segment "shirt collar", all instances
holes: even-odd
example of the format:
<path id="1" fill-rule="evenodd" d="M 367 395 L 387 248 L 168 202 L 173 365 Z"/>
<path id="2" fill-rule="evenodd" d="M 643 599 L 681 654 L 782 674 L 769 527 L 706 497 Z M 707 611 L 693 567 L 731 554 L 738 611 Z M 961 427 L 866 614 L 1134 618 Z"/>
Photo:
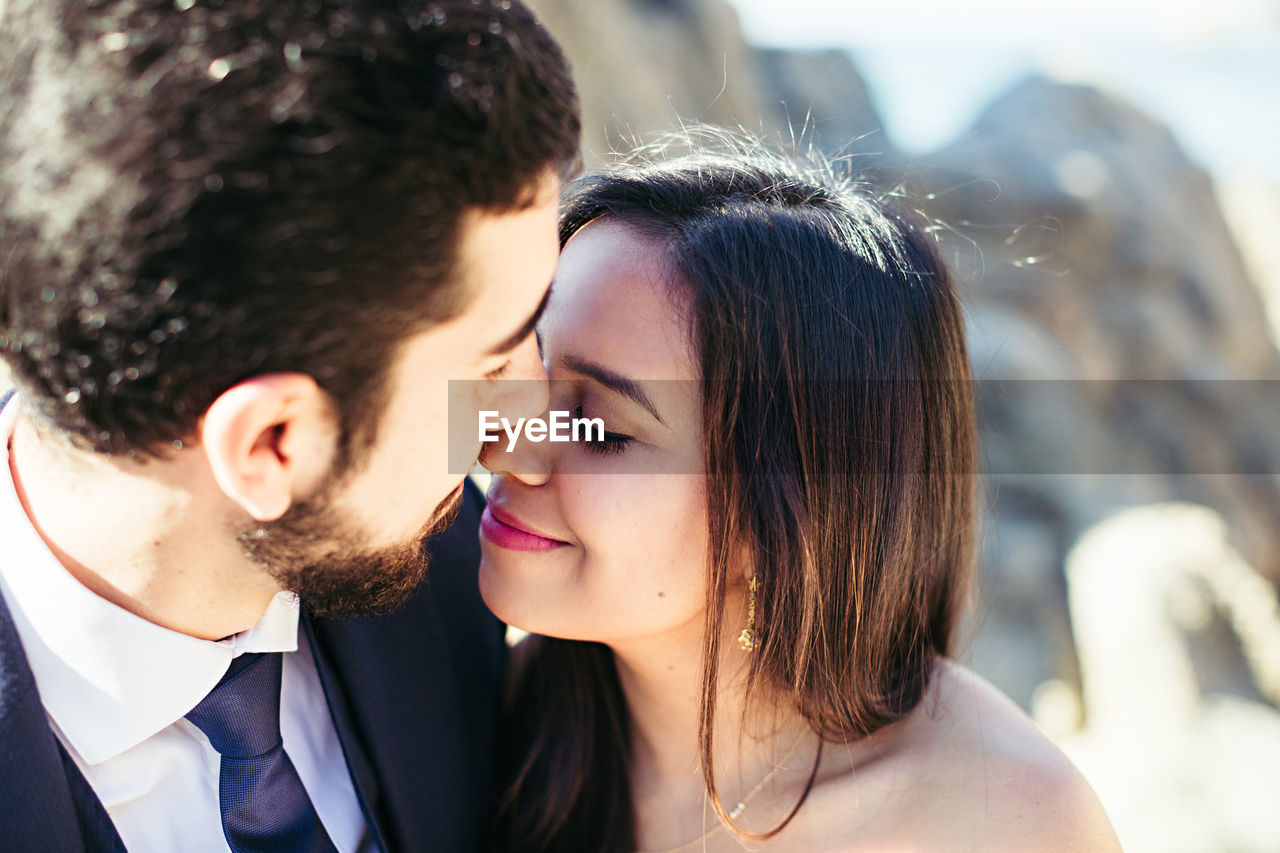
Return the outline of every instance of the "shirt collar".
<path id="1" fill-rule="evenodd" d="M 198 704 L 219 681 L 234 657 L 245 652 L 288 652 L 297 650 L 299 606 L 296 596 L 285 591 L 274 596 L 261 620 L 248 630 L 219 641 L 202 640 L 156 625 L 98 596 L 76 580 L 52 554 L 30 522 L 17 496 L 9 466 L 8 449 L 19 401 L 15 397 L 0 414 L 0 527 L 3 531 L 4 559 L 0 559 L 0 591 L 5 596 L 46 711 L 78 754 L 90 765 L 105 761 L 138 744 L 177 721 Z"/>

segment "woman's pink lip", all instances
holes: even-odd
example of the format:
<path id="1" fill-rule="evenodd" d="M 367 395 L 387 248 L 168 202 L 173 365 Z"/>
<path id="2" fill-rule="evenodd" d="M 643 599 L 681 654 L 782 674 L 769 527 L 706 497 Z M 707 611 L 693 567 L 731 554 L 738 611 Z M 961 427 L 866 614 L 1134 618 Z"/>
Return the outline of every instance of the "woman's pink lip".
<path id="1" fill-rule="evenodd" d="M 506 525 L 529 534 L 553 541 L 561 541 L 545 534 L 528 524 L 515 517 L 496 504 L 490 502 L 485 505 L 497 520 Z"/>
<path id="2" fill-rule="evenodd" d="M 480 526 L 482 534 L 486 539 L 503 548 L 520 551 L 542 551 L 555 549 L 568 544 L 530 531 L 527 527 L 508 515 L 496 509 L 491 505 L 487 505 L 482 513 Z"/>

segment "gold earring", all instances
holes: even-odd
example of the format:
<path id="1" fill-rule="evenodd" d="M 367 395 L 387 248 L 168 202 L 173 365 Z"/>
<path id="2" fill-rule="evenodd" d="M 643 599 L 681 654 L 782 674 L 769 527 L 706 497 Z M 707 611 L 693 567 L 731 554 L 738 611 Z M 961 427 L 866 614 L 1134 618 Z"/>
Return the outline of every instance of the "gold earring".
<path id="1" fill-rule="evenodd" d="M 754 576 L 750 579 L 748 587 L 749 591 L 748 614 L 747 624 L 738 637 L 738 641 L 744 652 L 751 652 L 757 646 L 759 639 L 755 631 L 756 595 L 759 584 L 758 579 Z"/>

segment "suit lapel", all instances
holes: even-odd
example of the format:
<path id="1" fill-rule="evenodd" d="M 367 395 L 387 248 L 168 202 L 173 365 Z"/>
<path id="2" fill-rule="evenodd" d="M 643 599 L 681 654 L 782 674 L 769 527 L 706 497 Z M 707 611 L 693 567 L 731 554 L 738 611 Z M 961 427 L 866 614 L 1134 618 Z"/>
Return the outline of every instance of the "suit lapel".
<path id="1" fill-rule="evenodd" d="M 455 681 L 428 583 L 405 608 L 392 616 L 343 622 L 316 620 L 308 627 L 314 636 L 313 647 L 339 735 L 372 826 L 378 826 L 383 851 L 474 851 L 474 818 L 473 769 L 468 764 L 467 732 L 454 686 Z"/>
<path id="2" fill-rule="evenodd" d="M 0 595 L 0 826 L 6 827 L 3 842 L 5 851 L 124 851 L 123 844 L 95 794 L 69 757 L 65 757 L 50 727 L 29 666 L 5 602 Z"/>
<path id="3" fill-rule="evenodd" d="M 304 611 L 302 618 L 303 632 L 310 647 L 321 684 L 363 814 L 379 850 L 389 851 L 378 817 L 380 798 L 380 790 L 377 777 L 362 744 L 360 735 L 353 722 L 352 711 L 347 693 L 333 668 L 332 663 L 319 644 L 311 617 Z"/>

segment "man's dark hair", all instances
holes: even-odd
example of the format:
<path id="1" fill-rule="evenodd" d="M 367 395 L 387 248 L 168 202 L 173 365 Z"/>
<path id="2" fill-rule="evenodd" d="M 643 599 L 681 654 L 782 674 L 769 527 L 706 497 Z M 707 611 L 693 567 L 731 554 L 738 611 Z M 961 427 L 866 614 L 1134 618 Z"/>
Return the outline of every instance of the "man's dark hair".
<path id="1" fill-rule="evenodd" d="M 456 282 L 454 262 L 464 214 L 470 209 L 503 212 L 524 208 L 547 170 L 569 171 L 578 155 L 579 110 L 567 63 L 554 40 L 519 0 L 311 0 L 281 4 L 254 0 L 9 0 L 0 10 L 0 348 L 29 407 L 80 444 L 101 452 L 152 455 L 192 433 L 201 414 L 230 385 L 259 373 L 296 370 L 313 376 L 338 404 L 346 452 L 371 442 L 393 358 L 406 337 L 457 314 L 468 302 Z"/>

